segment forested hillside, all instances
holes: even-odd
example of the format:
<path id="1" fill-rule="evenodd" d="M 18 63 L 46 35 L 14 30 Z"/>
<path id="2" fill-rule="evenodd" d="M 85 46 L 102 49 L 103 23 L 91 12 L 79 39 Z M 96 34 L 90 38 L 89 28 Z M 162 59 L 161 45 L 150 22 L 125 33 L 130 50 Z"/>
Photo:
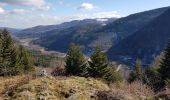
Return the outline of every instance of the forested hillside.
<path id="1" fill-rule="evenodd" d="M 141 29 L 137 31 L 132 35 L 125 39 L 115 46 L 112 47 L 108 52 L 109 57 L 112 59 L 118 59 L 119 57 L 119 61 L 123 61 L 127 63 L 132 62 L 132 63 L 138 58 L 142 60 L 145 65 L 146 63 L 146 65 L 152 62 L 154 58 L 158 55 L 165 49 L 166 45 L 167 44 L 170 37 L 170 19 L 169 21 L 170 13 L 170 9 L 169 9 L 153 20 L 147 25 Z M 113 55 L 115 56 L 112 56 Z"/>

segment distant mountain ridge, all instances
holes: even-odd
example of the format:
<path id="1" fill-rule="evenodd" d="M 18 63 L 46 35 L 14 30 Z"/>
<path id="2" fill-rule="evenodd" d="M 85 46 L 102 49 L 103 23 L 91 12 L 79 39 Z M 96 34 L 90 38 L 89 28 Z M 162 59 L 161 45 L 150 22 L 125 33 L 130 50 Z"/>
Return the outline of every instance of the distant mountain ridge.
<path id="1" fill-rule="evenodd" d="M 111 18 L 106 20 L 109 20 L 107 21 L 102 21 L 95 19 L 90 19 L 78 20 L 74 20 L 69 22 L 65 22 L 60 24 L 54 25 L 41 25 L 30 28 L 25 29 L 16 33 L 18 34 L 16 36 L 20 38 L 36 38 L 34 37 L 39 38 L 40 36 L 47 35 L 45 34 L 50 32 L 48 31 L 53 31 L 53 33 L 55 29 L 55 31 L 59 31 L 72 27 L 74 27 L 82 25 L 95 23 L 97 24 L 101 24 L 106 23 L 106 25 L 109 21 L 113 21 L 117 19 L 115 18 Z"/>

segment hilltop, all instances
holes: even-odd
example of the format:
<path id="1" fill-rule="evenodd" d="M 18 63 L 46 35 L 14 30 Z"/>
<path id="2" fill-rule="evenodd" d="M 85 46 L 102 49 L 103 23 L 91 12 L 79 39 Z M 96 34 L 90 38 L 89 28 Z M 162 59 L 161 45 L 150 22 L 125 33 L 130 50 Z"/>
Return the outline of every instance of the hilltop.
<path id="1" fill-rule="evenodd" d="M 148 88 L 143 85 L 142 86 L 143 90 L 139 90 L 139 88 L 141 88 L 139 83 L 135 83 L 131 85 L 130 85 L 123 83 L 114 83 L 116 84 L 110 86 L 103 81 L 92 78 L 74 77 L 76 76 L 66 77 L 62 76 L 58 77 L 54 77 L 51 76 L 47 77 L 38 77 L 35 79 L 33 79 L 22 85 L 18 86 L 15 90 L 11 91 L 9 96 L 5 96 L 4 99 L 6 98 L 16 100 L 26 100 L 29 98 L 33 100 L 35 100 L 39 98 L 45 98 L 51 100 L 56 100 L 56 98 L 60 100 L 103 100 L 102 98 L 107 96 L 113 99 L 114 100 L 115 98 L 123 100 L 127 99 L 130 100 L 134 100 L 148 98 L 152 98 L 153 96 L 152 92 Z M 4 81 L 2 81 L 0 86 L 1 90 L 6 87 L 3 87 L 2 82 L 6 83 L 8 82 L 12 82 L 15 84 L 19 84 L 22 80 L 18 80 L 18 83 L 16 81 L 19 77 L 22 78 L 25 76 L 18 76 L 8 79 L 4 79 Z M 110 100 L 109 98 L 105 100 Z M 113 94 L 112 95 L 112 96 L 109 95 Z M 25 78 L 27 77 L 26 75 Z"/>

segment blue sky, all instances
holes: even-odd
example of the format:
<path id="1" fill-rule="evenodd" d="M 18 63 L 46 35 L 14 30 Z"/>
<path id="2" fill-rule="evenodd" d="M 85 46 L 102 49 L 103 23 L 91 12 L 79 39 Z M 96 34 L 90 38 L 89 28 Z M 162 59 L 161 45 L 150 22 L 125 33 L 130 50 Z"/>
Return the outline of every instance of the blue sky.
<path id="1" fill-rule="evenodd" d="M 147 10 L 169 6 L 170 6 L 170 0 L 0 0 L 0 27 L 4 27 L 23 28 L 32 27 L 38 25 L 43 25 L 58 24 L 67 21 L 74 20 L 78 20 L 88 18 L 101 18 L 120 17 L 127 16 L 127 15 Z"/>

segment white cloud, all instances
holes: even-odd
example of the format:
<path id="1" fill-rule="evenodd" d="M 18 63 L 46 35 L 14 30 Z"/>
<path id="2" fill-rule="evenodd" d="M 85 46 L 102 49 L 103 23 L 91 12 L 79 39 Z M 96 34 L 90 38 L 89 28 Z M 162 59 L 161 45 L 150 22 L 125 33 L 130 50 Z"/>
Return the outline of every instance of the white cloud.
<path id="1" fill-rule="evenodd" d="M 39 9 L 45 9 L 46 10 L 50 8 L 48 7 L 46 2 L 44 1 L 46 0 L 0 0 L 0 4 L 9 5 L 18 5 L 31 6 L 35 7 Z"/>
<path id="2" fill-rule="evenodd" d="M 83 10 L 91 10 L 95 8 L 95 6 L 93 4 L 89 3 L 83 3 L 79 6 L 81 7 L 78 7 L 78 9 Z"/>
<path id="3" fill-rule="evenodd" d="M 39 10 L 48 11 L 50 8 L 50 6 L 42 6 L 38 8 Z"/>
<path id="4" fill-rule="evenodd" d="M 109 11 L 105 12 L 99 12 L 91 14 L 80 14 L 76 15 L 77 17 L 77 19 L 85 19 L 89 18 L 94 19 L 107 18 L 118 18 L 123 17 L 116 11 Z"/>
<path id="5" fill-rule="evenodd" d="M 8 13 L 13 14 L 23 14 L 31 12 L 31 11 L 23 9 L 14 9 Z"/>
<path id="6" fill-rule="evenodd" d="M 5 10 L 4 9 L 0 7 L 0 14 L 4 14 L 5 12 Z"/>
<path id="7" fill-rule="evenodd" d="M 98 18 L 110 18 L 114 17 L 119 18 L 121 17 L 120 13 L 119 15 L 117 11 L 109 11 L 107 12 L 100 12 L 93 14 L 92 18 L 93 17 Z"/>

